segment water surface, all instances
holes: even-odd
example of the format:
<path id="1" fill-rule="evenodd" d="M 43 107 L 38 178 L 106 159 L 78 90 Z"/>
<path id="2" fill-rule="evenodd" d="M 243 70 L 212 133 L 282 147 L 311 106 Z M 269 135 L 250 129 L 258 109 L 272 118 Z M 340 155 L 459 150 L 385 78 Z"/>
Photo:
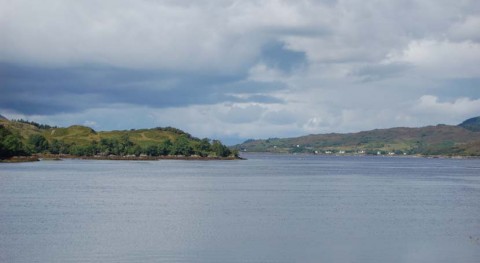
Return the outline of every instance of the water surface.
<path id="1" fill-rule="evenodd" d="M 368 157 L 336 157 L 293 155 L 259 155 L 247 155 L 247 161 L 100 161 L 72 160 L 14 164 L 0 164 L 0 262 L 467 262 L 477 262 L 480 257 L 480 160 Z"/>

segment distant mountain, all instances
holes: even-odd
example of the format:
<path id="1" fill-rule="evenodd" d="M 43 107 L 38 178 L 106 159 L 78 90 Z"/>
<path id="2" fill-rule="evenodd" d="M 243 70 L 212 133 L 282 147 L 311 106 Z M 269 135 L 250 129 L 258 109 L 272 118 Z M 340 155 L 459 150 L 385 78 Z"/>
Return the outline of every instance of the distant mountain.
<path id="1" fill-rule="evenodd" d="M 460 156 L 480 156 L 480 134 L 479 126 L 480 116 L 467 120 L 458 126 L 444 125 L 430 126 L 418 128 L 404 128 L 404 127 L 385 129 L 378 129 L 353 133 L 342 134 L 338 133 L 322 134 L 315 134 L 292 138 L 273 138 L 261 140 L 249 140 L 232 148 L 241 151 L 258 152 L 301 153 L 336 154 L 411 155 L 437 155 Z"/>
<path id="2" fill-rule="evenodd" d="M 475 117 L 466 120 L 460 124 L 458 126 L 462 127 L 471 131 L 478 132 L 480 131 L 480 117 Z"/>
<path id="3" fill-rule="evenodd" d="M 7 118 L 0 114 L 0 120 L 9 120 Z"/>
<path id="4" fill-rule="evenodd" d="M 66 127 L 55 127 L 22 120 L 12 121 L 5 118 L 0 118 L 0 159 L 18 155 L 25 155 L 38 153 L 47 154 L 68 154 L 76 156 L 128 156 L 132 157 L 139 156 L 186 156 L 222 158 L 227 157 L 235 158 L 237 154 L 229 149 L 218 140 L 199 139 L 181 130 L 172 127 L 116 131 L 96 131 L 89 127 L 77 125 Z"/>

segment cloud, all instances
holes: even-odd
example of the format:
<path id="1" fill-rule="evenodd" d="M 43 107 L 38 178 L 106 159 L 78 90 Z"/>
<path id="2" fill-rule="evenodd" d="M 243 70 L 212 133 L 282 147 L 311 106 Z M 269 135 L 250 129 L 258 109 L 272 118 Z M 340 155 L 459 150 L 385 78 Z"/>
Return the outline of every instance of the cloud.
<path id="1" fill-rule="evenodd" d="M 433 112 L 437 114 L 444 115 L 456 115 L 473 116 L 480 113 L 480 99 L 474 100 L 467 98 L 458 98 L 454 101 L 450 101 L 441 102 L 438 97 L 431 95 L 423 95 L 419 100 L 415 108 L 415 110 L 423 112 Z"/>
<path id="2" fill-rule="evenodd" d="M 250 104 L 248 105 L 234 105 L 228 106 L 227 111 L 222 111 L 220 115 L 219 114 L 219 119 L 227 123 L 250 123 L 259 120 L 265 109 L 261 105 Z"/>
<path id="3" fill-rule="evenodd" d="M 448 31 L 448 34 L 450 38 L 456 41 L 462 42 L 463 41 L 473 41 L 479 44 L 480 40 L 480 33 L 478 29 L 480 26 L 480 17 L 473 15 L 469 15 L 464 18 L 451 26 Z"/>
<path id="4" fill-rule="evenodd" d="M 267 123 L 278 125 L 286 125 L 295 123 L 300 120 L 299 119 L 298 114 L 296 114 L 290 111 L 283 109 L 278 111 L 274 110 L 273 110 L 269 112 L 264 116 L 263 120 Z"/>
<path id="5" fill-rule="evenodd" d="M 456 42 L 432 40 L 417 40 L 412 42 L 399 55 L 391 54 L 390 60 L 410 64 L 418 69 L 418 73 L 431 75 L 431 77 L 452 78 L 470 78 L 480 76 L 480 69 L 477 65 L 480 60 L 480 43 L 470 41 Z"/>
<path id="6" fill-rule="evenodd" d="M 0 99 L 0 103 L 3 107 L 27 114 L 50 114 L 79 111 L 92 107 L 104 107 L 105 105 L 117 103 L 148 106 L 153 108 L 180 107 L 195 104 L 213 104 L 221 102 L 244 102 L 277 103 L 282 101 L 269 94 L 269 92 L 283 88 L 283 84 L 268 82 L 245 81 L 242 76 L 230 75 L 220 75 L 196 73 L 171 72 L 158 70 L 137 70 L 107 67 L 103 66 L 88 66 L 61 68 L 46 68 L 30 67 L 6 64 L 0 65 L 3 85 L 1 89 L 4 95 Z M 69 99 L 74 96 L 75 100 Z"/>
<path id="7" fill-rule="evenodd" d="M 286 72 L 290 72 L 296 68 L 300 67 L 306 63 L 306 58 L 305 53 L 288 49 L 285 45 L 285 43 L 279 42 L 272 42 L 274 43 L 269 43 L 263 47 L 260 55 L 260 59 L 263 64 L 270 68 L 277 69 Z"/>
<path id="8" fill-rule="evenodd" d="M 267 1 L 261 4 L 251 1 L 240 2 L 232 1 L 212 1 L 199 3 L 195 1 L 138 1 L 133 4 L 128 1 L 105 0 L 100 3 L 89 1 L 76 2 L 52 0 L 38 4 L 20 0 L 20 1 L 2 1 L 3 17 L 0 30 L 3 36 L 0 52 L 0 57 L 9 62 L 33 63 L 43 65 L 61 66 L 86 63 L 107 64 L 118 67 L 149 68 L 159 68 L 173 70 L 191 70 L 226 72 L 235 71 L 254 61 L 265 43 L 275 40 L 275 35 L 287 32 L 295 33 L 296 29 L 304 30 L 299 11 L 294 6 L 275 1 Z M 264 14 L 269 10 L 269 16 Z"/>
<path id="9" fill-rule="evenodd" d="M 21 117 L 56 125 L 74 123 L 96 123 L 98 129 L 136 128 L 158 126 L 176 126 L 201 136 L 239 140 L 246 138 L 296 136 L 308 133 L 345 132 L 396 126 L 420 126 L 439 122 L 455 124 L 472 115 L 479 115 L 478 108 L 480 77 L 480 48 L 478 26 L 480 19 L 480 2 L 473 0 L 460 1 L 438 0 L 410 1 L 282 1 L 274 0 L 260 1 L 206 0 L 157 1 L 145 0 L 132 2 L 123 0 L 87 1 L 46 0 L 41 2 L 0 0 L 0 114 Z"/>
<path id="10" fill-rule="evenodd" d="M 388 63 L 368 64 L 364 66 L 361 66 L 351 71 L 353 76 L 358 76 L 361 80 L 366 82 L 371 81 L 381 80 L 382 79 L 395 77 L 400 75 L 404 73 L 408 70 L 411 69 L 411 65 L 407 63 L 402 63 L 397 62 L 393 63 Z"/>
<path id="11" fill-rule="evenodd" d="M 95 121 L 91 121 L 87 120 L 82 124 L 89 127 L 95 128 L 97 127 L 97 123 Z"/>

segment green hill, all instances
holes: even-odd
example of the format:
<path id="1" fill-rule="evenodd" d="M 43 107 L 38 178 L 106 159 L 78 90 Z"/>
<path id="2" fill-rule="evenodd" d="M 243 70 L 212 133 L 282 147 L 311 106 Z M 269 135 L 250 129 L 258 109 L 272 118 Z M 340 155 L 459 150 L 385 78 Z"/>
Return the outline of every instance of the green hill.
<path id="1" fill-rule="evenodd" d="M 341 133 L 321 134 L 315 134 L 292 138 L 272 138 L 264 140 L 249 140 L 232 148 L 240 151 L 257 152 L 309 153 L 328 154 L 376 154 L 405 155 L 403 154 L 465 156 L 480 156 L 480 132 L 474 127 L 478 127 L 479 117 L 470 119 L 458 126 L 442 125 L 422 127 L 420 128 L 401 128 L 379 129 L 355 133 L 339 134 Z"/>
<path id="2" fill-rule="evenodd" d="M 11 121 L 5 118 L 0 118 L 0 158 L 5 158 L 16 155 L 24 155 L 40 153 L 55 154 L 66 154 L 78 156 L 161 156 L 232 157 L 236 157 L 236 152 L 230 150 L 218 140 L 201 139 L 196 138 L 181 130 L 172 127 L 147 129 L 112 131 L 96 131 L 89 127 L 77 125 L 66 127 L 53 127 L 23 120 Z"/>

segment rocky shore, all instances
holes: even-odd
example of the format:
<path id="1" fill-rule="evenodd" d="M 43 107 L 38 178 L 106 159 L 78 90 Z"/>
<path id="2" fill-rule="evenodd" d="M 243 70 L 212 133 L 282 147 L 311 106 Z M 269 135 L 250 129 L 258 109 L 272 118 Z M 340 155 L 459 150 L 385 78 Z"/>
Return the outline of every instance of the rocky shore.
<path id="1" fill-rule="evenodd" d="M 172 156 L 137 156 L 133 155 L 121 156 L 113 155 L 103 156 L 99 155 L 91 156 L 77 156 L 65 154 L 37 154 L 30 156 L 17 156 L 6 159 L 0 160 L 0 162 L 9 163 L 31 162 L 38 161 L 54 161 L 66 159 L 72 159 L 95 160 L 113 160 L 136 161 L 141 161 L 164 160 L 203 160 L 207 161 L 212 160 L 244 160 L 240 157 L 205 157 L 193 155 L 194 156 L 184 156 L 180 155 Z"/>
<path id="2" fill-rule="evenodd" d="M 3 163 L 16 163 L 31 162 L 40 161 L 40 159 L 36 156 L 15 156 L 10 158 L 4 159 L 0 159 L 0 162 Z"/>

